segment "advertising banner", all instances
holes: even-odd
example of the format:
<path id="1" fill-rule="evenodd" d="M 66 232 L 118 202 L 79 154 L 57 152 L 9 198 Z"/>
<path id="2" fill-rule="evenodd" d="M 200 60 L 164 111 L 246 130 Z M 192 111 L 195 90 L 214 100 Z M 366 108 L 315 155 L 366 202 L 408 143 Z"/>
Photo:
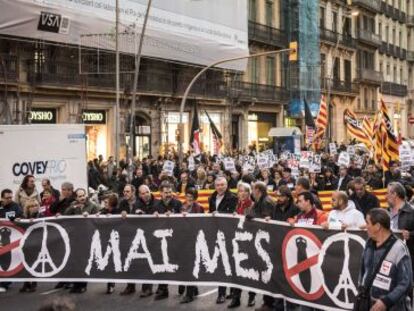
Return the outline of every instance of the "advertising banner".
<path id="1" fill-rule="evenodd" d="M 86 141 L 84 125 L 48 124 L 37 124 L 35 125 L 0 125 L 0 145 L 3 151 L 1 156 L 0 175 L 0 189 L 10 188 L 13 192 L 17 190 L 25 175 L 34 175 L 36 179 L 36 186 L 41 192 L 41 180 L 45 178 L 49 178 L 54 188 L 59 189 L 63 182 L 71 182 L 76 188 L 81 187 L 87 189 L 87 180 Z"/>

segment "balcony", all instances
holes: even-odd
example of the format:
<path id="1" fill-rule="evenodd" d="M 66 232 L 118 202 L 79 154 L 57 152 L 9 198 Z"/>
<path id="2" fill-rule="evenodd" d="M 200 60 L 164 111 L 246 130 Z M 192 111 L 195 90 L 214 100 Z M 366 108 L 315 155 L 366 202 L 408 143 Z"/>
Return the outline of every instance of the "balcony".
<path id="1" fill-rule="evenodd" d="M 407 87 L 408 86 L 390 82 L 383 82 L 381 86 L 381 93 L 383 94 L 396 96 L 403 97 L 407 96 Z"/>
<path id="2" fill-rule="evenodd" d="M 414 51 L 407 51 L 407 58 L 406 56 L 407 61 L 412 62 L 414 62 Z"/>
<path id="3" fill-rule="evenodd" d="M 374 12 L 377 13 L 381 12 L 381 0 L 354 0 L 353 3 L 353 5 L 357 5 L 366 9 Z"/>
<path id="4" fill-rule="evenodd" d="M 41 64 L 30 62 L 28 64 L 28 82 L 35 86 L 87 88 L 88 91 L 114 91 L 115 87 L 115 75 L 79 75 L 79 68 L 76 62 L 48 61 Z M 161 94 L 171 96 L 178 96 L 183 95 L 184 91 L 192 77 L 175 72 L 173 70 L 154 68 L 148 65 L 142 65 L 138 83 L 138 91 L 142 93 Z M 228 94 L 224 79 L 217 77 L 212 78 L 204 76 L 193 86 L 190 95 L 196 96 L 215 97 L 224 97 Z M 121 89 L 128 93 L 133 89 L 133 73 L 124 73 L 120 75 L 120 83 Z"/>
<path id="5" fill-rule="evenodd" d="M 16 56 L 0 54 L 0 82 L 17 82 L 18 73 L 17 62 L 17 58 Z"/>
<path id="6" fill-rule="evenodd" d="M 255 99 L 259 101 L 285 101 L 289 99 L 289 94 L 286 88 L 269 85 L 265 85 L 247 82 L 237 81 L 232 81 L 230 89 L 230 98 L 237 99 L 243 101 L 251 101 Z"/>
<path id="7" fill-rule="evenodd" d="M 286 47 L 287 43 L 287 39 L 286 35 L 282 30 L 278 29 L 251 21 L 249 21 L 248 34 L 250 41 L 258 42 L 259 43 L 277 47 Z"/>
<path id="8" fill-rule="evenodd" d="M 359 69 L 358 72 L 358 77 L 360 81 L 361 82 L 365 82 L 371 84 L 380 85 L 382 81 L 382 74 L 381 72 L 370 69 L 365 68 L 363 69 Z"/>
<path id="9" fill-rule="evenodd" d="M 379 36 L 371 31 L 367 30 L 359 29 L 357 33 L 358 37 L 358 39 L 366 44 L 368 44 L 376 47 L 380 47 L 381 45 L 381 40 Z"/>
<path id="10" fill-rule="evenodd" d="M 342 81 L 334 79 L 325 78 L 321 78 L 321 90 L 328 91 L 330 85 L 331 87 L 331 91 L 334 92 L 343 93 L 354 94 L 358 94 L 359 92 L 359 87 L 357 83 L 354 83 L 350 81 Z"/>
<path id="11" fill-rule="evenodd" d="M 406 22 L 407 26 L 409 26 L 414 27 L 414 15 L 407 15 L 406 18 Z"/>
<path id="12" fill-rule="evenodd" d="M 339 43 L 344 46 L 352 48 L 356 48 L 356 43 L 354 39 L 349 35 L 343 35 L 328 29 L 320 28 L 320 40 L 323 41 L 329 42 L 335 44 L 338 42 L 338 35 L 339 37 Z"/>

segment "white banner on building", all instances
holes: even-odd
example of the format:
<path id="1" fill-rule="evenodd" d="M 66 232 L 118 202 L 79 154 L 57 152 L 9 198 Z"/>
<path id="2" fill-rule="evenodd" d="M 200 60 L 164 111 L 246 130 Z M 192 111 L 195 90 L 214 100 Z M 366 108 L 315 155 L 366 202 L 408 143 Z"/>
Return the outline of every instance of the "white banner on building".
<path id="1" fill-rule="evenodd" d="M 143 55 L 148 56 L 197 64 L 207 65 L 224 58 L 230 58 L 249 55 L 248 45 L 247 4 L 246 0 L 199 0 L 195 1 L 185 0 L 154 0 L 150 13 L 143 50 Z M 0 0 L 0 33 L 8 35 L 38 39 L 71 44 L 82 44 L 87 46 L 110 50 L 115 50 L 114 34 L 115 30 L 115 0 Z M 120 0 L 120 33 L 140 33 L 146 10 L 147 0 Z M 124 35 L 124 39 L 120 43 L 121 51 L 127 53 L 135 53 L 136 45 L 132 42 L 134 35 L 128 36 Z M 224 64 L 223 68 L 245 71 L 247 61 L 243 60 Z M 84 37 L 90 34 L 110 34 L 105 37 L 92 36 Z"/>
<path id="2" fill-rule="evenodd" d="M 86 142 L 84 125 L 51 125 L 0 125 L 0 146 L 2 146 L 2 152 L 0 170 L 0 189 L 10 188 L 11 190 L 16 191 L 21 183 L 25 175 L 35 175 L 37 190 L 42 191 L 41 184 L 41 180 L 45 178 L 50 179 L 51 183 L 54 188 L 59 189 L 63 182 L 72 182 L 75 188 L 81 187 L 87 189 L 87 181 Z"/>

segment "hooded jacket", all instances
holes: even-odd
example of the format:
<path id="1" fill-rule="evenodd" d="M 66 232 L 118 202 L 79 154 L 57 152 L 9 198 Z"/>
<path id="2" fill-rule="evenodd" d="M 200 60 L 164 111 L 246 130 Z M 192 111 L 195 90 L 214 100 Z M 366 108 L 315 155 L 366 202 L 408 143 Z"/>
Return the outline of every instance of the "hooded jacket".
<path id="1" fill-rule="evenodd" d="M 343 224 L 350 228 L 357 229 L 362 226 L 366 224 L 364 216 L 361 212 L 357 210 L 354 201 L 348 201 L 348 206 L 343 210 L 332 210 L 329 214 L 328 219 L 329 227 L 333 229 L 340 229 Z"/>

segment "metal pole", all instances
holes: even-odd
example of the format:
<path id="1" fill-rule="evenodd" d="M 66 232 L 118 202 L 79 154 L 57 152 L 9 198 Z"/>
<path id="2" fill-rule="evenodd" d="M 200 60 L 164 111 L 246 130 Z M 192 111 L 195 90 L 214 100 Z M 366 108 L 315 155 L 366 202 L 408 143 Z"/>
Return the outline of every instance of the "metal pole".
<path id="1" fill-rule="evenodd" d="M 119 41 L 119 0 L 116 0 L 116 25 L 115 30 L 116 39 L 115 37 L 116 57 L 116 96 L 115 119 L 115 156 L 114 154 L 115 160 L 115 164 L 117 168 L 119 162 L 120 142 L 120 64 Z"/>
<path id="2" fill-rule="evenodd" d="M 225 59 L 220 60 L 209 65 L 202 69 L 191 81 L 187 87 L 184 94 L 182 98 L 180 109 L 180 128 L 184 128 L 183 119 L 183 115 L 186 102 L 187 98 L 192 87 L 201 75 L 211 68 L 224 63 L 239 60 L 252 58 L 269 55 L 277 54 L 290 51 L 293 49 L 281 49 L 283 50 L 278 50 L 263 52 L 255 54 L 233 58 Z M 179 144 L 179 163 L 182 163 L 183 159 L 183 146 L 182 139 L 180 139 Z M 180 135 L 184 135 L 181 132 Z"/>
<path id="3" fill-rule="evenodd" d="M 149 15 L 150 7 L 151 9 L 152 0 L 148 0 L 146 12 L 144 19 L 142 30 L 140 35 L 139 44 L 135 57 L 135 68 L 133 85 L 132 96 L 131 110 L 130 129 L 130 137 L 128 155 L 130 175 L 130 178 L 132 178 L 133 160 L 133 151 L 135 144 L 134 137 L 133 133 L 135 133 L 134 129 L 135 123 L 135 115 L 136 97 L 137 87 L 140 69 L 140 65 L 142 54 L 142 50 L 145 33 Z"/>

